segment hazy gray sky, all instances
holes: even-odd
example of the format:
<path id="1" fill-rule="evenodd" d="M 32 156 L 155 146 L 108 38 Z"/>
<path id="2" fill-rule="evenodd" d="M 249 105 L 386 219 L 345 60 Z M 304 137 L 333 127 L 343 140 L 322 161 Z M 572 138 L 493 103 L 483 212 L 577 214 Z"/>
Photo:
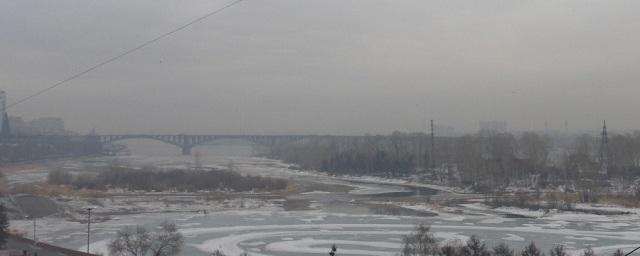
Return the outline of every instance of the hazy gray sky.
<path id="1" fill-rule="evenodd" d="M 44 116 L 61 116 L 72 130 L 87 132 L 94 127 L 103 133 L 111 132 L 274 133 L 386 133 L 394 130 L 411 131 L 425 130 L 426 119 L 468 130 L 475 129 L 479 120 L 507 120 L 513 129 L 543 129 L 546 119 L 550 128 L 563 129 L 565 119 L 572 129 L 591 129 L 605 119 L 616 129 L 639 129 L 640 91 L 640 1 L 591 0 L 464 0 L 246 0 L 236 6 L 46 94 L 11 109 L 11 113 L 29 118 Z M 0 89 L 7 91 L 11 102 L 52 84 L 72 74 L 168 31 L 229 2 L 225 1 L 131 0 L 58 0 L 54 1 L 0 0 Z"/>

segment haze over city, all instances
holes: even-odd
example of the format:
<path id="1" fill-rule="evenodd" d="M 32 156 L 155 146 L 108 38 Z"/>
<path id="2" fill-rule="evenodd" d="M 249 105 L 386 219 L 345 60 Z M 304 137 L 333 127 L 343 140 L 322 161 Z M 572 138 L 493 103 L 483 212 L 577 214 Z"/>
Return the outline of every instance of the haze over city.
<path id="1" fill-rule="evenodd" d="M 96 127 L 99 132 L 205 133 L 380 134 L 395 131 L 427 131 L 426 121 L 432 118 L 461 132 L 474 131 L 481 120 L 506 120 L 512 130 L 536 130 L 549 129 L 564 130 L 565 119 L 572 131 L 597 130 L 605 118 L 616 130 L 631 130 L 640 127 L 640 120 L 632 117 L 640 106 L 636 96 L 640 93 L 640 47 L 638 1 L 422 1 L 264 1 L 246 0 L 220 14 L 205 20 L 29 101 L 11 108 L 9 113 L 30 118 L 60 115 L 71 130 L 85 133 Z M 11 103 L 228 3 L 224 1 L 191 1 L 187 4 L 174 1 L 0 1 L 0 78 Z"/>
<path id="2" fill-rule="evenodd" d="M 640 254 L 640 121 L 636 113 L 640 106 L 640 1 L 634 0 L 58 0 L 52 1 L 0 0 L 0 256 L 499 256 L 635 256 Z"/>

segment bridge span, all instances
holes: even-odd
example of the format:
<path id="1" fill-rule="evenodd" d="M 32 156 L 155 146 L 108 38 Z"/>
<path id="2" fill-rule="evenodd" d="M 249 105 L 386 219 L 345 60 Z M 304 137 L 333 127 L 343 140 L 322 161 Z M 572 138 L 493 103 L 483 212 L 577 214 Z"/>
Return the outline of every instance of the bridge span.
<path id="1" fill-rule="evenodd" d="M 302 140 L 314 136 L 304 135 L 196 135 L 180 134 L 174 135 L 130 134 L 123 135 L 96 135 L 99 139 L 101 143 L 110 143 L 123 140 L 134 139 L 150 139 L 157 140 L 162 142 L 180 147 L 183 155 L 189 155 L 194 147 L 207 144 L 207 143 L 218 140 L 244 140 L 256 144 L 269 146 L 280 145 Z"/>
<path id="2" fill-rule="evenodd" d="M 57 136 L 39 135 L 18 135 L 0 136 L 0 143 L 27 143 L 62 144 L 74 142 L 81 142 L 99 147 L 106 144 L 124 140 L 135 139 L 150 139 L 159 141 L 179 147 L 184 155 L 189 155 L 194 147 L 204 145 L 217 140 L 241 140 L 250 142 L 254 144 L 268 146 L 275 146 L 293 143 L 302 143 L 312 141 L 327 143 L 334 143 L 341 146 L 350 144 L 366 138 L 366 136 L 317 135 L 234 135 L 214 134 L 204 135 L 182 134 L 118 134 L 104 135 L 91 134 L 87 135 L 71 135 L 67 136 L 61 135 Z"/>

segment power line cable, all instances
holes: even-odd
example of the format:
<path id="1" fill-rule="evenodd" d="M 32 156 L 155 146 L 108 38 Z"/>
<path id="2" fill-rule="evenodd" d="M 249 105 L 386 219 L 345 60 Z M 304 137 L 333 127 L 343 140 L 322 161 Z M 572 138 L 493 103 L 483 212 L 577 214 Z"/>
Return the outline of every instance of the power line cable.
<path id="1" fill-rule="evenodd" d="M 64 79 L 50 86 L 38 91 L 35 93 L 21 99 L 7 106 L 8 109 L 45 93 L 55 88 L 65 84 L 99 68 L 132 53 L 158 41 L 179 31 L 219 13 L 245 0 L 236 0 L 222 7 L 197 18 L 166 33 L 160 35 L 122 53 L 99 63 Z"/>
<path id="2" fill-rule="evenodd" d="M 636 251 L 640 249 L 640 247 L 639 247 L 637 248 L 636 248 L 630 252 L 626 254 L 625 255 L 625 256 L 629 256 L 630 255 Z"/>

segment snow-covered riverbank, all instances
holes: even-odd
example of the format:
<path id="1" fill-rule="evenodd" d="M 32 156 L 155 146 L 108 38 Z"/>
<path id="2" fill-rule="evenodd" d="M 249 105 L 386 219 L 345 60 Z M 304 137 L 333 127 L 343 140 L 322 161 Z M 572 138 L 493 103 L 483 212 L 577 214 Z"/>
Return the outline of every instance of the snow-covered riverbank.
<path id="1" fill-rule="evenodd" d="M 491 245 L 504 241 L 519 249 L 532 240 L 544 249 L 558 243 L 564 244 L 567 248 L 578 251 L 589 245 L 597 252 L 610 252 L 617 248 L 628 248 L 640 242 L 640 220 L 635 209 L 631 214 L 612 216 L 558 212 L 548 213 L 512 208 L 491 208 L 478 201 L 460 205 L 440 205 L 427 202 L 423 196 L 403 196 L 393 200 L 375 195 L 393 192 L 406 192 L 408 186 L 420 186 L 444 193 L 469 196 L 451 188 L 408 182 L 404 180 L 369 177 L 335 177 L 322 173 L 294 170 L 282 162 L 263 158 L 210 155 L 204 154 L 201 160 L 204 166 L 225 167 L 231 162 L 240 173 L 280 177 L 306 184 L 320 184 L 321 186 L 309 185 L 308 191 L 288 196 L 292 201 L 310 203 L 304 210 L 285 210 L 278 199 L 248 199 L 202 200 L 186 203 L 159 195 L 147 195 L 119 200 L 102 199 L 96 213 L 121 212 L 108 219 L 92 224 L 93 250 L 103 252 L 116 231 L 126 225 L 146 225 L 152 227 L 164 220 L 174 221 L 186 236 L 187 245 L 184 249 L 184 255 L 206 255 L 216 249 L 221 249 L 232 255 L 244 251 L 254 255 L 266 256 L 325 255 L 331 244 L 337 244 L 342 255 L 395 255 L 398 251 L 401 235 L 408 233 L 416 222 L 430 224 L 441 240 L 465 239 L 472 235 L 479 235 Z M 86 234 L 86 225 L 70 219 L 43 218 L 38 220 L 38 233 L 41 240 L 73 248 L 83 248 L 83 238 Z M 117 158 L 119 164 L 132 165 L 152 164 L 169 168 L 187 166 L 191 158 L 175 155 L 165 156 L 134 156 Z M 370 210 L 370 204 L 387 205 L 438 214 L 424 217 L 392 214 Z M 70 161 L 65 164 L 80 167 L 84 165 L 105 165 L 113 162 L 113 157 L 79 163 Z M 15 220 L 10 227 L 30 234 L 33 225 L 31 221 Z M 578 205 L 585 208 L 617 209 L 612 206 Z M 517 213 L 528 218 L 512 218 L 507 215 Z M 82 202 L 70 202 L 80 207 Z M 198 209 L 210 209 L 206 214 Z M 43 177 L 29 173 L 31 177 Z M 167 200 L 175 203 L 164 204 Z M 19 177 L 13 180 L 25 180 Z"/>

